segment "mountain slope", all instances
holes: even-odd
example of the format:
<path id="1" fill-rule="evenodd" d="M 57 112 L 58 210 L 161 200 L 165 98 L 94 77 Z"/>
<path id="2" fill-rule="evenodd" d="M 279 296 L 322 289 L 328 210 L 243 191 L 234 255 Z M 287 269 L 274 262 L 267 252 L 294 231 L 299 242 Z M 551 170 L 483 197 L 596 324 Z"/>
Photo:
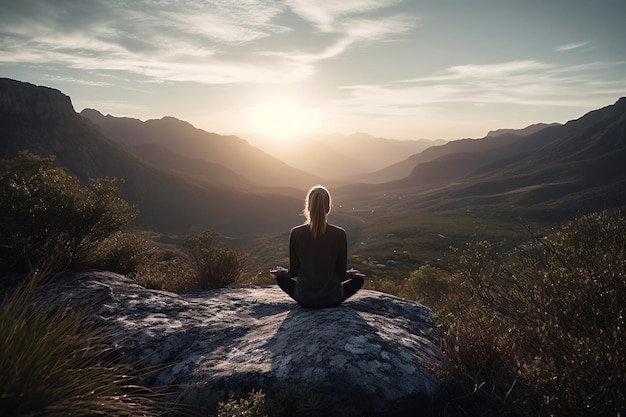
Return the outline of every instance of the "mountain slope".
<path id="1" fill-rule="evenodd" d="M 163 146 L 150 144 L 141 144 L 127 147 L 127 150 L 158 168 L 191 176 L 202 180 L 211 183 L 250 188 L 253 187 L 252 183 L 240 175 L 220 164 L 215 164 L 199 158 L 189 158 L 172 152 Z"/>
<path id="2" fill-rule="evenodd" d="M 142 121 L 130 118 L 120 118 L 109 115 L 105 116 L 93 109 L 85 109 L 80 113 L 101 128 L 104 135 L 136 152 L 142 150 L 136 145 L 157 145 L 166 149 L 174 154 L 173 160 L 180 156 L 222 165 L 253 183 L 262 186 L 280 186 L 307 189 L 321 180 L 310 174 L 292 167 L 252 146 L 244 140 L 235 136 L 224 136 L 198 129 L 188 123 L 172 117 Z M 166 158 L 161 158 L 160 162 L 164 168 L 173 169 Z M 139 157 L 150 157 L 137 153 Z M 172 161 L 171 165 L 175 165 L 177 161 Z"/>
<path id="3" fill-rule="evenodd" d="M 376 185 L 341 188 L 340 195 L 348 199 L 344 203 L 355 205 L 354 201 L 376 208 L 381 214 L 418 209 L 425 210 L 479 209 L 486 206 L 497 207 L 504 212 L 516 212 L 534 210 L 568 215 L 626 205 L 626 142 L 626 98 L 622 98 L 613 105 L 589 113 L 562 126 L 551 126 L 524 137 L 508 134 L 483 139 L 452 142 L 440 147 L 430 148 L 422 153 L 421 158 L 428 161 L 419 163 L 407 177 L 401 180 Z"/>
<path id="4" fill-rule="evenodd" d="M 420 152 L 429 147 L 446 143 L 442 140 L 396 140 L 376 137 L 363 133 L 357 133 L 349 135 L 334 134 L 330 135 L 315 134 L 299 136 L 287 141 L 272 141 L 267 138 L 254 135 L 246 136 L 260 148 L 282 160 L 288 163 L 297 163 L 299 168 L 323 178 L 335 182 L 351 182 L 360 181 L 361 176 L 381 169 L 404 159 L 409 155 Z"/>
<path id="5" fill-rule="evenodd" d="M 301 169 L 324 179 L 324 182 L 330 182 L 337 181 L 343 178 L 347 175 L 354 175 L 355 172 L 363 172 L 367 170 L 366 163 L 357 159 L 352 156 L 348 156 L 334 149 L 329 143 L 318 141 L 314 139 L 308 139 L 304 140 L 295 140 L 276 144 L 268 151 L 277 158 L 290 164 L 296 165 Z"/>
<path id="6" fill-rule="evenodd" d="M 361 161 L 367 162 L 367 172 L 376 171 L 402 160 L 408 155 L 418 153 L 430 147 L 445 144 L 445 140 L 429 140 L 425 139 L 411 140 L 396 140 L 376 137 L 363 133 L 356 133 L 348 136 L 340 135 L 326 135 L 319 137 L 319 140 L 329 144 L 337 151 Z"/>
<path id="7" fill-rule="evenodd" d="M 122 197 L 138 207 L 140 214 L 137 224 L 142 228 L 164 232 L 185 233 L 196 233 L 206 229 L 211 229 L 230 236 L 249 236 L 278 233 L 287 229 L 300 221 L 297 214 L 301 209 L 300 196 L 294 197 L 277 194 L 268 189 L 236 189 L 231 186 L 220 186 L 166 172 L 146 163 L 103 135 L 92 123 L 77 114 L 73 109 L 70 98 L 53 89 L 7 79 L 0 79 L 0 158 L 7 159 L 13 158 L 21 149 L 27 149 L 42 156 L 56 155 L 56 163 L 85 182 L 88 178 L 109 176 L 124 180 L 120 185 Z"/>
<path id="8" fill-rule="evenodd" d="M 492 137 L 501 135 L 506 133 L 510 134 L 514 134 L 520 136 L 526 136 L 537 132 L 546 128 L 546 127 L 559 126 L 559 123 L 552 123 L 548 124 L 544 123 L 536 123 L 538 124 L 533 124 L 522 129 L 501 129 L 493 130 L 488 132 L 487 137 Z"/>
<path id="9" fill-rule="evenodd" d="M 369 183 L 378 184 L 396 180 L 408 176 L 417 165 L 428 162 L 446 155 L 456 153 L 475 153 L 489 151 L 496 149 L 503 149 L 521 138 L 550 127 L 559 126 L 559 124 L 535 124 L 526 128 L 517 130 L 513 129 L 504 129 L 490 132 L 486 137 L 479 139 L 463 139 L 450 141 L 442 145 L 437 145 L 430 147 L 419 153 L 412 154 L 407 158 L 395 164 L 386 167 L 376 172 L 361 176 L 360 181 Z"/>

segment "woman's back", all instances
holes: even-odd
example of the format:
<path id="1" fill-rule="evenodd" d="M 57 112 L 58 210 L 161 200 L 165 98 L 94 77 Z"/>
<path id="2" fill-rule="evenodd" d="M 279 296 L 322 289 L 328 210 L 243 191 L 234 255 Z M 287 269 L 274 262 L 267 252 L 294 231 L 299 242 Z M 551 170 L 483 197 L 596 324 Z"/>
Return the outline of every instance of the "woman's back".
<path id="1" fill-rule="evenodd" d="M 327 218 L 332 206 L 330 194 L 325 187 L 318 185 L 310 189 L 305 200 L 305 206 L 303 212 L 307 223 L 296 227 L 291 230 L 289 245 L 290 268 L 288 270 L 280 266 L 270 271 L 276 276 L 277 283 L 288 295 L 301 304 L 308 307 L 330 307 L 338 305 L 354 294 L 362 287 L 364 275 L 353 269 L 347 271 L 347 240 L 345 230 L 339 227 L 327 223 Z"/>
<path id="2" fill-rule="evenodd" d="M 296 299 L 304 305 L 320 306 L 325 305 L 334 305 L 339 303 L 343 296 L 343 290 L 341 283 L 345 278 L 347 259 L 347 241 L 345 232 L 342 228 L 332 225 L 327 225 L 325 233 L 315 239 L 308 225 L 301 225 L 291 230 L 289 247 L 290 251 L 290 267 L 289 272 L 291 276 L 298 277 L 295 293 Z"/>

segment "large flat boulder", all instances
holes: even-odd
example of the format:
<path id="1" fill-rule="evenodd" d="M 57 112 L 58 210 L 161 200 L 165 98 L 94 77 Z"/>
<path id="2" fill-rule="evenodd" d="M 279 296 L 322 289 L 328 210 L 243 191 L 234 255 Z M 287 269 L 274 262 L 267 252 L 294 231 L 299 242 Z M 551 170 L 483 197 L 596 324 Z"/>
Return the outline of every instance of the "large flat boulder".
<path id="1" fill-rule="evenodd" d="M 129 360 L 145 367 L 164 365 L 150 375 L 145 383 L 151 386 L 168 386 L 173 398 L 187 405 L 210 409 L 226 398 L 231 390 L 241 394 L 260 388 L 269 393 L 290 385 L 305 388 L 318 394 L 331 415 L 382 415 L 418 409 L 435 394 L 440 384 L 430 369 L 441 361 L 437 332 L 431 320 L 431 311 L 420 304 L 375 291 L 363 290 L 338 308 L 317 310 L 307 309 L 296 304 L 276 286 L 230 288 L 183 295 L 143 288 L 127 278 L 110 272 L 88 271 L 69 273 L 45 291 L 58 293 L 65 305 L 95 305 L 94 318 L 112 329 L 121 348 Z"/>

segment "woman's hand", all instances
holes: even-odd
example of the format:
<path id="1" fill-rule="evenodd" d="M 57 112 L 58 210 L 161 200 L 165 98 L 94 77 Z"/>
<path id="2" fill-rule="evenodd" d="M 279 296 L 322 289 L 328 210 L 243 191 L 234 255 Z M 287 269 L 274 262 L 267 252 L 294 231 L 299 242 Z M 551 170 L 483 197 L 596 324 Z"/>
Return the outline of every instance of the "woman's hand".
<path id="1" fill-rule="evenodd" d="M 276 277 L 280 276 L 281 275 L 283 271 L 288 271 L 288 269 L 281 266 L 277 266 L 275 269 L 271 269 L 270 272 L 271 273 Z"/>
<path id="2" fill-rule="evenodd" d="M 359 277 L 363 278 L 366 276 L 358 270 L 353 268 L 350 269 L 345 272 L 352 277 Z"/>

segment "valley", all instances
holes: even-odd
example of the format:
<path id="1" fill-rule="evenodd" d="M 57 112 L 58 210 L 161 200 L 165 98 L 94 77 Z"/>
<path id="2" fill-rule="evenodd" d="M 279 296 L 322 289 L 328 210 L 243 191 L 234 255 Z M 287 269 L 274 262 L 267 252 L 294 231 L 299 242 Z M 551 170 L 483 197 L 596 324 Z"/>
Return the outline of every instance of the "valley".
<path id="1" fill-rule="evenodd" d="M 287 261 L 287 239 L 290 228 L 302 222 L 302 201 L 308 188 L 318 182 L 329 186 L 335 203 L 330 221 L 348 230 L 350 264 L 372 277 L 403 277 L 421 265 L 430 264 L 447 268 L 451 245 L 458 247 L 471 240 L 488 240 L 510 250 L 528 240 L 528 229 L 539 231 L 559 226 L 576 216 L 595 211 L 624 209 L 626 202 L 626 98 L 561 125 L 536 125 L 520 131 L 511 130 L 493 131 L 483 138 L 410 143 L 362 135 L 308 138 L 299 149 L 294 142 L 284 153 L 284 161 L 250 144 L 246 139 L 207 132 L 175 118 L 144 121 L 105 115 L 92 108 L 76 114 L 69 98 L 56 90 L 0 78 L 0 110 L 0 158 L 9 159 L 25 148 L 42 156 L 55 155 L 57 163 L 85 183 L 90 178 L 117 177 L 122 197 L 137 207 L 140 214 L 134 226 L 151 232 L 159 240 L 175 244 L 184 236 L 209 229 L 218 232 L 224 241 L 249 253 L 247 272 L 250 280 L 259 280 L 269 268 Z M 331 165 L 341 165 L 342 158 L 348 167 L 329 169 L 321 162 L 326 154 Z M 307 170 L 297 163 L 298 155 L 309 155 Z M 377 155 L 389 148 L 385 168 Z M 320 159 L 310 152 L 311 147 L 325 150 Z M 352 148 L 357 164 L 352 165 L 347 154 Z M 368 149 L 358 149 L 358 143 L 367 143 Z"/>

